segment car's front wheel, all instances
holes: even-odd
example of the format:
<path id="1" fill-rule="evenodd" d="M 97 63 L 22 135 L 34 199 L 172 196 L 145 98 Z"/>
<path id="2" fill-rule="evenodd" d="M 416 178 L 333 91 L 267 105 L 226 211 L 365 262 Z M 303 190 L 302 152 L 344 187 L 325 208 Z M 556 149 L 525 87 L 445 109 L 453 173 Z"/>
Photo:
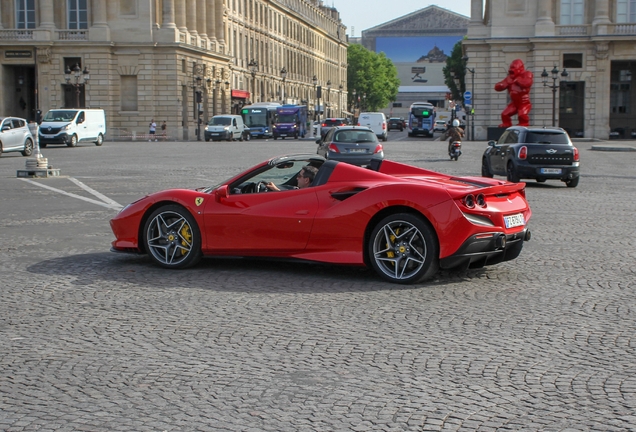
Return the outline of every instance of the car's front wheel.
<path id="1" fill-rule="evenodd" d="M 565 180 L 565 183 L 567 187 L 573 188 L 577 186 L 578 186 L 580 176 L 579 178 L 578 176 L 568 180 Z"/>
<path id="2" fill-rule="evenodd" d="M 437 240 L 431 227 L 420 217 L 405 213 L 398 213 L 386 217 L 377 224 L 371 233 L 368 249 L 371 266 L 384 279 L 390 282 L 404 284 L 414 283 L 432 277 L 439 269 Z"/>
<path id="3" fill-rule="evenodd" d="M 513 163 L 512 162 L 508 162 L 507 167 L 507 180 L 510 182 L 517 183 L 521 180 L 520 179 L 517 173 L 515 172 Z"/>
<path id="4" fill-rule="evenodd" d="M 165 205 L 155 210 L 150 216 L 145 224 L 143 240 L 146 251 L 154 262 L 163 267 L 173 269 L 182 269 L 196 264 L 201 259 L 201 237 L 199 227 L 191 214 L 183 207 L 176 205 Z"/>
<path id="5" fill-rule="evenodd" d="M 28 139 L 25 141 L 24 149 L 21 153 L 22 155 L 27 157 L 32 155 L 33 151 L 33 142 L 30 138 L 26 138 Z"/>
<path id="6" fill-rule="evenodd" d="M 72 135 L 70 138 L 69 143 L 68 141 L 67 146 L 72 147 L 76 147 L 77 145 L 78 139 L 76 135 Z"/>

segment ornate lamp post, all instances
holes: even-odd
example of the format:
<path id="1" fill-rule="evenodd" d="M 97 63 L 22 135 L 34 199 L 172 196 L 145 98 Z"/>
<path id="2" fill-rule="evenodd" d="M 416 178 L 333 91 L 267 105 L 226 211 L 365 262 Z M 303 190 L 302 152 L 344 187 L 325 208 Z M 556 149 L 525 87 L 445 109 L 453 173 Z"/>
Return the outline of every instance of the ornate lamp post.
<path id="1" fill-rule="evenodd" d="M 564 80 L 567 78 L 568 74 L 565 68 L 561 71 L 560 71 L 555 64 L 551 71 L 552 85 L 548 84 L 548 73 L 545 67 L 541 75 L 544 86 L 552 89 L 552 127 L 556 126 L 556 93 L 560 86 L 560 81 L 557 85 L 557 81 L 559 78 L 559 71 L 561 74 L 561 79 Z"/>
<path id="2" fill-rule="evenodd" d="M 475 96 L 474 87 L 474 78 L 475 70 L 473 67 L 472 69 L 467 67 L 466 64 L 470 58 L 467 56 L 463 56 L 462 59 L 464 62 L 465 70 L 471 74 L 471 94 L 470 115 L 466 118 L 470 118 L 470 140 L 474 140 L 474 100 Z"/>
<path id="3" fill-rule="evenodd" d="M 202 80 L 201 76 L 197 76 L 193 77 L 193 86 L 195 94 L 195 105 L 197 124 L 197 131 L 196 129 L 197 137 L 197 141 L 201 141 L 201 126 L 202 122 L 201 115 L 203 111 L 202 108 Z"/>
<path id="4" fill-rule="evenodd" d="M 256 92 L 256 87 L 255 78 L 256 74 L 258 71 L 258 62 L 253 59 L 249 61 L 248 67 L 249 69 L 253 79 L 253 84 L 252 89 L 254 97 L 252 101 L 251 100 L 252 103 L 256 102 L 255 98 Z"/>
<path id="5" fill-rule="evenodd" d="M 82 72 L 78 63 L 76 63 L 72 70 L 67 66 L 65 73 L 65 80 L 67 85 L 71 85 L 75 87 L 76 93 L 76 104 L 75 108 L 80 108 L 80 99 L 81 89 L 88 83 L 90 78 L 89 71 L 86 66 Z M 72 78 L 74 79 L 74 82 L 71 82 Z"/>
<path id="6" fill-rule="evenodd" d="M 340 111 L 343 111 L 346 107 L 343 100 L 343 88 L 344 88 L 343 84 L 340 84 L 339 87 L 339 107 Z M 344 114 L 343 112 L 342 114 Z"/>
<path id="7" fill-rule="evenodd" d="M 328 79 L 327 84 L 328 93 L 327 96 L 328 97 L 327 104 L 326 117 L 330 117 L 330 97 L 331 85 L 331 81 L 329 80 Z"/>
<path id="8" fill-rule="evenodd" d="M 316 103 L 317 97 L 316 88 L 318 80 L 315 74 L 312 79 L 313 87 L 314 91 L 314 95 L 316 98 L 316 100 L 314 102 Z M 314 107 L 314 122 L 317 118 L 318 106 L 316 105 Z"/>
<path id="9" fill-rule="evenodd" d="M 281 104 L 285 104 L 285 82 L 287 74 L 287 71 L 284 65 L 280 71 L 280 74 L 282 78 L 281 97 Z"/>

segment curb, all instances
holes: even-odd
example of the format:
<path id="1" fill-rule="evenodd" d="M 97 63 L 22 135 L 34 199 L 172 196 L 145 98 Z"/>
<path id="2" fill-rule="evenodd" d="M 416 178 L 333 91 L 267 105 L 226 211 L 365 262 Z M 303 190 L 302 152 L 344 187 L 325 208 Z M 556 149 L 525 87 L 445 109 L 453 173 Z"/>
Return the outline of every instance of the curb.
<path id="1" fill-rule="evenodd" d="M 610 144 L 596 144 L 598 145 L 593 145 L 591 146 L 591 150 L 596 151 L 602 151 L 623 152 L 627 152 L 636 151 L 636 147 L 628 146 L 618 146 Z"/>

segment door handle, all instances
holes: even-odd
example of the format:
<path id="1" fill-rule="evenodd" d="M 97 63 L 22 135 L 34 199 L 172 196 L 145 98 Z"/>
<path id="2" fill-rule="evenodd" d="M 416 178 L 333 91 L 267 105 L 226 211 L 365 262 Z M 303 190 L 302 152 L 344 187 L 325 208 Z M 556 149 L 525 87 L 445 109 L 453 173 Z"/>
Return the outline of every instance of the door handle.
<path id="1" fill-rule="evenodd" d="M 294 214 L 299 215 L 305 215 L 309 214 L 309 210 L 299 210 Z"/>

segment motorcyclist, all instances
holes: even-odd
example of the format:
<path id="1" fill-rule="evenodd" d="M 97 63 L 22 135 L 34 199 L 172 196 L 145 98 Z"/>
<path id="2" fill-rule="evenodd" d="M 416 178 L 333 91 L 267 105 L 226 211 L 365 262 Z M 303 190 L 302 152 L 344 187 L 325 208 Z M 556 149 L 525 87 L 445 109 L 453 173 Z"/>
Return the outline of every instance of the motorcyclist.
<path id="1" fill-rule="evenodd" d="M 454 141 L 461 141 L 464 136 L 464 132 L 462 128 L 460 128 L 460 123 L 458 119 L 454 119 L 452 122 L 452 127 L 448 128 L 446 132 L 446 137 L 449 138 L 448 151 L 449 155 L 451 152 L 451 146 Z"/>

